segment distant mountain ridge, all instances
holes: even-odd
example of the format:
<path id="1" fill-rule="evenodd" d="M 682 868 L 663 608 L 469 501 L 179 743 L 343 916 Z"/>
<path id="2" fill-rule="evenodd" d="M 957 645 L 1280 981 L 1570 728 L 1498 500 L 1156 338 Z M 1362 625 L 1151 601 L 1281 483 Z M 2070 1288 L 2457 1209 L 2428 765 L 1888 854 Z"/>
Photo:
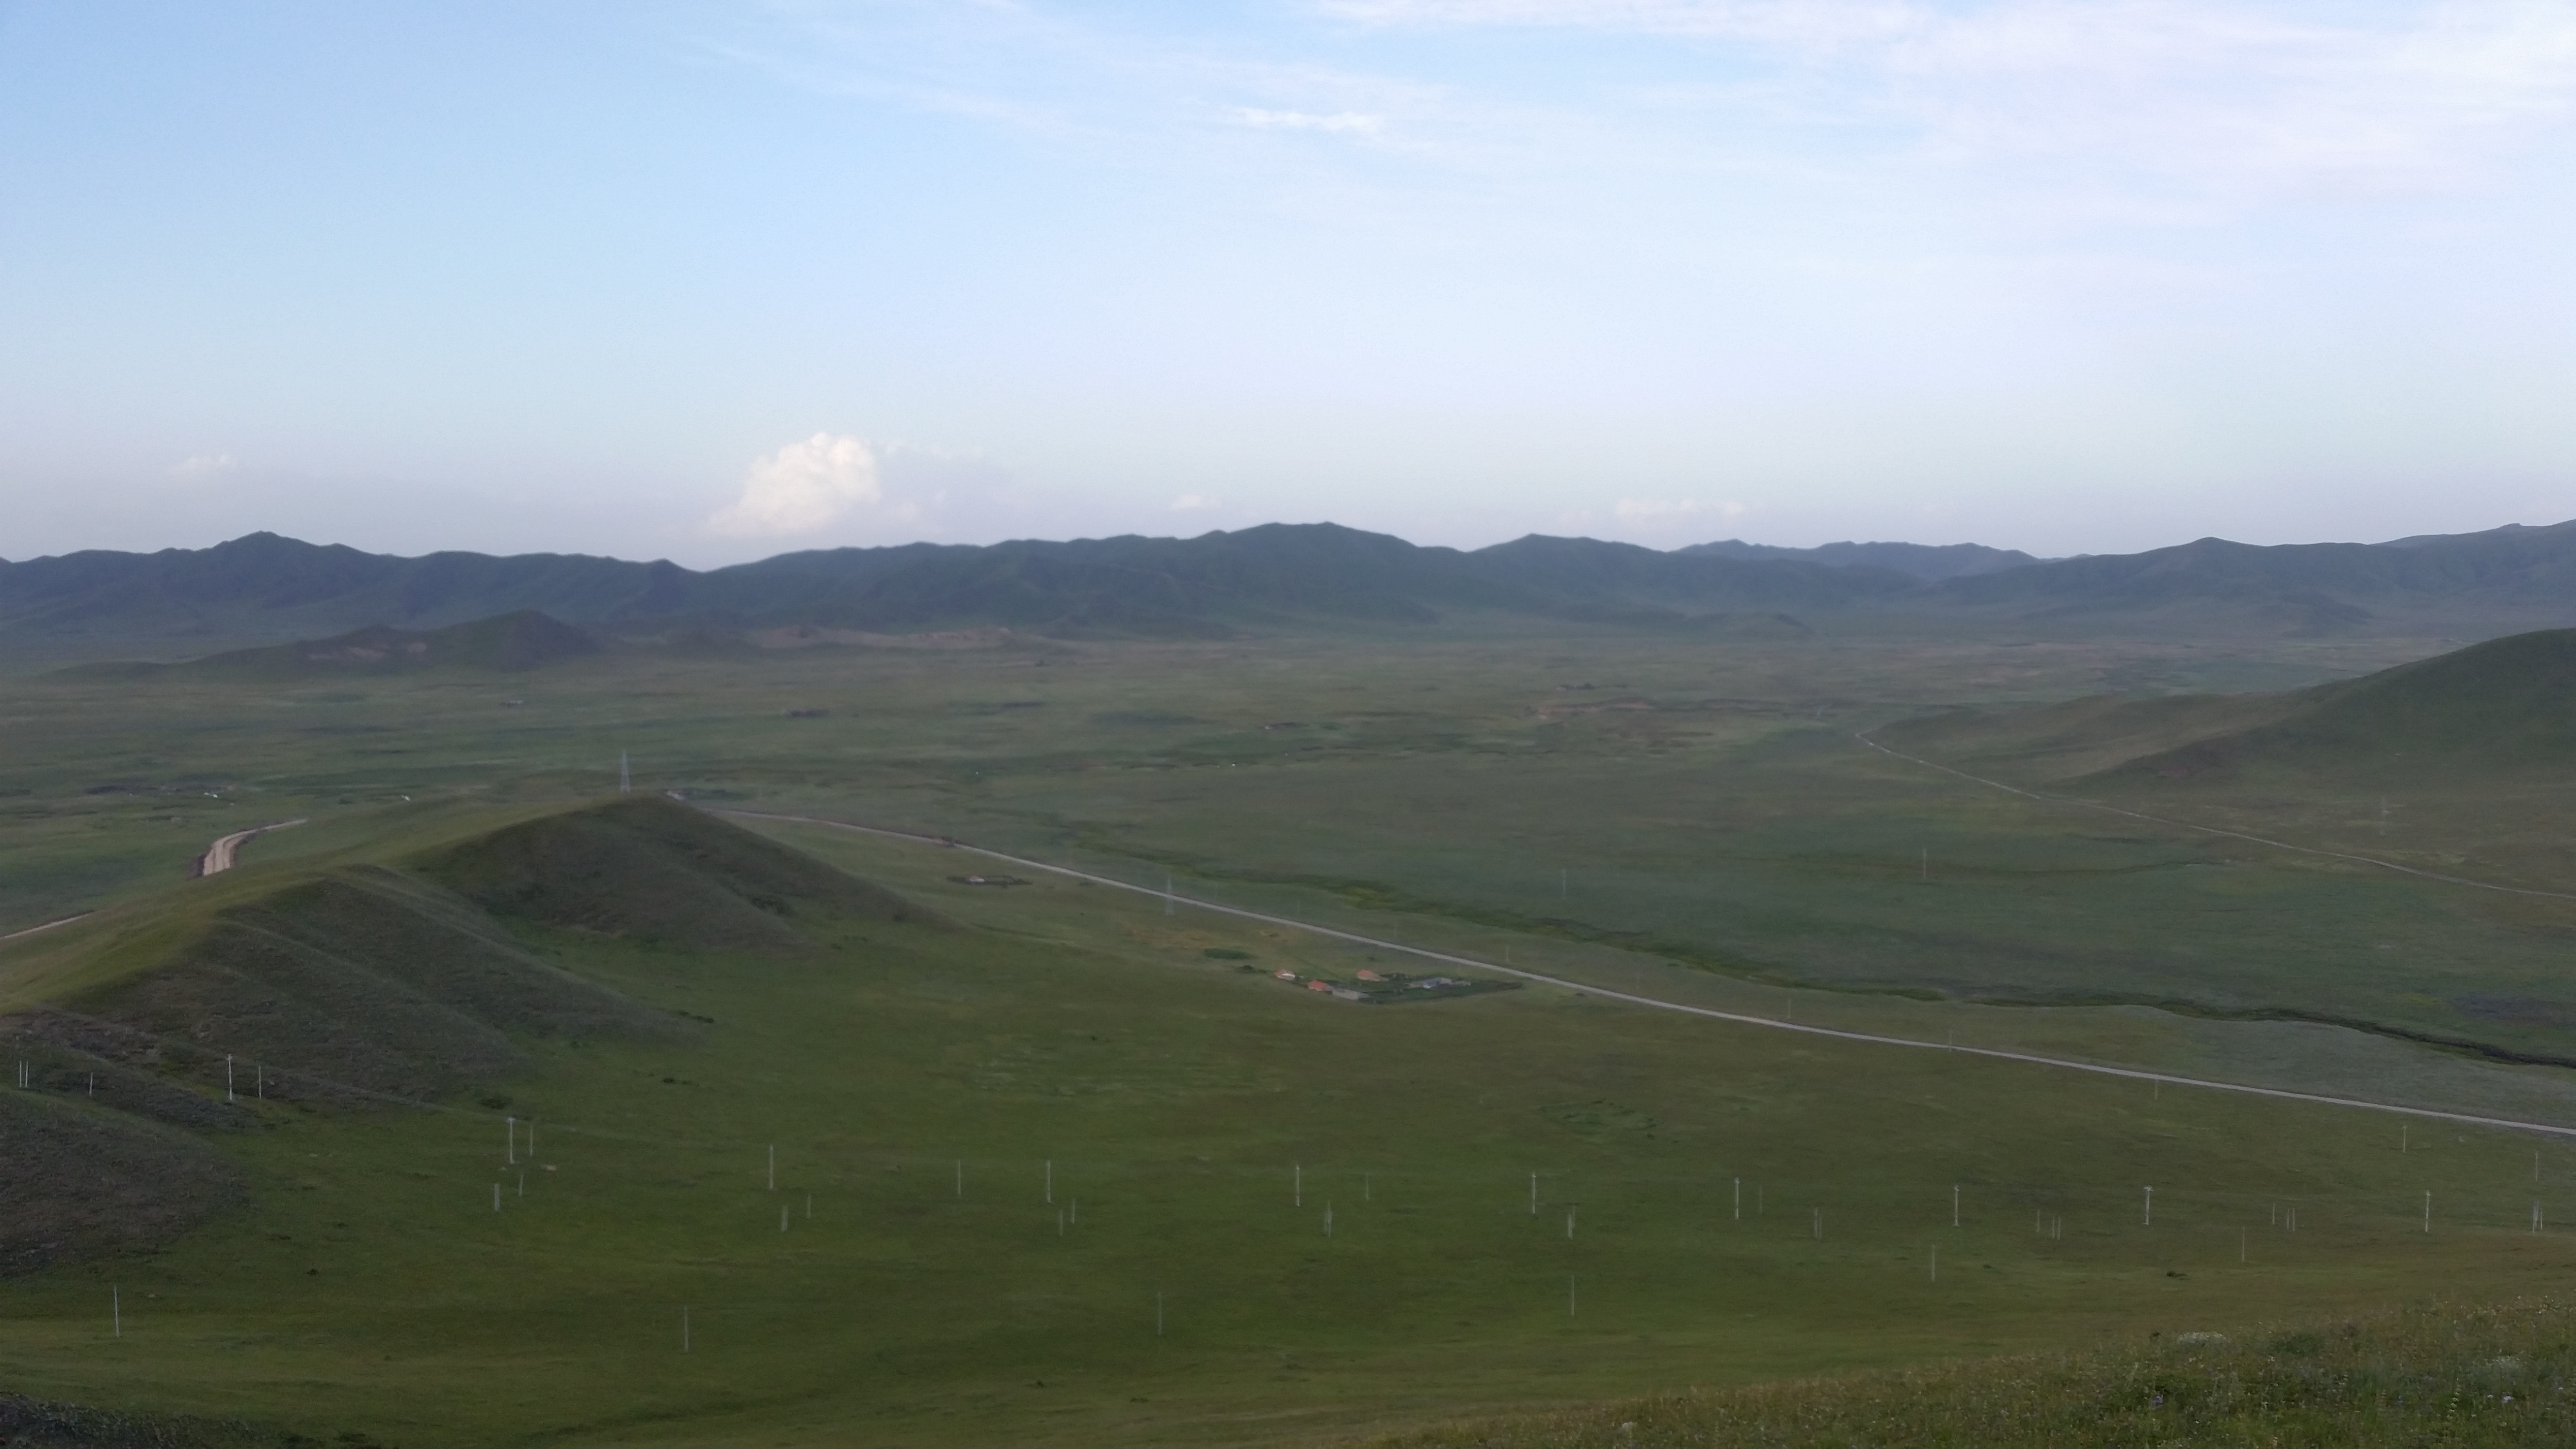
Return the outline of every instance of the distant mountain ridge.
<path id="1" fill-rule="evenodd" d="M 27 651 L 110 642 L 167 649 L 322 636 L 372 625 L 417 632 L 529 609 L 595 632 L 809 625 L 890 633 L 988 625 L 1059 636 L 1217 637 L 1252 628 L 1407 628 L 1460 618 L 1558 620 L 1623 628 L 1699 630 L 1741 615 L 1789 615 L 1792 629 L 1825 616 L 1900 616 L 2047 631 L 2156 630 L 2331 634 L 2373 630 L 2482 636 L 2576 622 L 2576 523 L 2367 544 L 2252 546 L 2211 539 L 2143 553 L 2040 561 L 1977 545 L 1858 544 L 1776 551 L 1731 540 L 1667 553 L 1623 543 L 1536 535 L 1469 552 L 1326 524 L 1272 525 L 1182 539 L 1145 537 L 817 550 L 707 571 L 579 555 L 439 553 L 410 559 L 256 533 L 206 549 L 137 554 L 95 551 L 0 565 L 0 645 Z"/>

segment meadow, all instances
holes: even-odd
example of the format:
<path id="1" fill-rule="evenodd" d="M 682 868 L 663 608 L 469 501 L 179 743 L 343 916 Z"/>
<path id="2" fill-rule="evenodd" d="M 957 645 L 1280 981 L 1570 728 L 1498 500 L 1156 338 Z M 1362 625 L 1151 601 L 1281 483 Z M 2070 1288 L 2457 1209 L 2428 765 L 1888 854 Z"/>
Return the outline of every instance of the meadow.
<path id="1" fill-rule="evenodd" d="M 2314 1085 L 2397 1084 L 2424 1103 L 2563 1102 L 2554 1073 L 2465 1070 L 2455 1053 L 2383 1052 L 2368 1031 L 2555 1059 L 2576 1002 L 2559 969 L 2576 902 L 2476 891 L 1995 791 L 1869 750 L 1855 736 L 1935 709 L 2041 701 L 2103 691 L 2278 688 L 2364 671 L 2441 648 L 2441 640 L 2062 641 L 1862 635 L 1710 644 L 1624 637 L 1264 640 L 1079 646 L 990 634 L 949 649 L 645 650 L 533 672 L 292 681 L 19 679 L 8 700 L 0 804 L 0 920 L 15 929 L 169 883 L 221 829 L 304 816 L 313 823 L 256 842 L 263 859 L 331 852 L 436 809 L 569 800 L 612 785 L 621 752 L 645 789 L 934 832 L 1346 924 L 1403 917 L 1448 939 L 1528 937 L 1564 960 L 1619 972 L 1679 961 L 1711 979 L 1696 988 L 1738 1002 L 1752 986 L 1820 992 L 1810 1009 L 1860 1023 L 1931 1012 L 1931 1030 Z M 2575 802 L 2551 777 L 2192 791 L 2174 815 L 2513 884 L 2560 881 Z"/>
<path id="2" fill-rule="evenodd" d="M 1542 988 L 1402 1008 L 1359 1007 L 1281 985 L 1270 969 L 1345 975 L 1372 954 L 1080 884 L 961 885 L 953 852 L 781 826 L 792 839 L 969 923 L 1009 905 L 976 931 L 843 923 L 812 958 L 642 949 L 567 934 L 540 938 L 551 957 L 648 1002 L 713 1020 L 702 1044 L 553 1043 L 499 1105 L 347 1114 L 286 1109 L 233 1150 L 261 1183 L 256 1205 L 146 1260 L 68 1267 L 11 1284 L 0 1343 L 16 1391 L 418 1443 L 1311 1443 L 1466 1410 L 2299 1319 L 2432 1295 L 2504 1295 L 2562 1272 L 2576 1248 L 2529 1227 L 2531 1205 L 2576 1212 L 2576 1160 L 2564 1144 L 2389 1118 L 1733 1029 Z M 534 1125 L 536 1148 L 505 1146 L 504 1113 Z"/>
<path id="3" fill-rule="evenodd" d="M 833 920 L 813 956 L 691 951 L 537 931 L 548 960 L 708 1024 L 697 1042 L 528 1041 L 532 1072 L 438 1110 L 265 1108 L 269 1128 L 222 1144 L 253 1175 L 255 1204 L 149 1257 L 65 1265 L 0 1286 L 0 1357 L 12 1393 L 407 1443 L 1334 1443 L 1466 1415 L 2093 1344 L 2115 1356 L 2146 1334 L 2246 1333 L 2410 1302 L 2498 1300 L 2562 1283 L 2576 1180 L 2566 1141 L 1715 1024 L 1548 986 L 1390 1008 L 1341 1003 L 1272 978 L 1399 968 L 1391 953 L 1054 878 L 969 885 L 973 856 L 809 825 L 743 822 L 962 922 L 962 931 Z M 2548 1022 L 2461 1013 L 2464 992 L 2550 999 L 2555 912 L 2042 807 L 1874 754 L 1850 737 L 1930 706 L 2041 701 L 2104 687 L 2287 686 L 2394 662 L 2402 644 L 2089 645 L 1859 638 L 1727 645 L 1462 639 L 624 654 L 527 675 L 312 682 L 14 680 L 0 865 L 9 929 L 102 905 L 101 917 L 0 947 L 0 990 L 22 1005 L 61 985 L 60 965 L 175 903 L 257 891 L 342 862 L 381 859 L 612 789 L 622 751 L 638 785 L 706 805 L 879 822 L 1023 851 L 1140 883 L 1671 1000 L 1887 1032 L 2568 1121 L 2564 1075 L 2316 1022 L 2224 1019 L 2244 1002 L 2553 1045 Z M 214 881 L 176 879 L 214 833 L 298 815 Z M 2390 846 L 2473 857 L 2558 808 L 2534 795 L 2474 834 Z M 503 1144 L 505 1114 L 538 1131 L 532 1162 Z"/>

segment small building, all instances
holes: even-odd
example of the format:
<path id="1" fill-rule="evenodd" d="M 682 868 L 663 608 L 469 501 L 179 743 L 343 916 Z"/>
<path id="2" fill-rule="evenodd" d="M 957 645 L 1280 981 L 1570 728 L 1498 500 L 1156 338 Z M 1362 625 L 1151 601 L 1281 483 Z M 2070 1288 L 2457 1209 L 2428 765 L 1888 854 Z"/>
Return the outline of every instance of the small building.
<path id="1" fill-rule="evenodd" d="M 1307 982 L 1307 987 L 1310 991 L 1321 992 L 1328 992 L 1333 989 L 1328 982 L 1318 979 L 1312 979 Z"/>
<path id="2" fill-rule="evenodd" d="M 1294 981 L 1298 979 L 1296 973 L 1290 970 L 1282 969 L 1274 973 L 1275 978 L 1284 981 Z"/>
<path id="3" fill-rule="evenodd" d="M 1371 969 L 1363 968 L 1356 973 L 1358 978 L 1363 981 L 1377 982 L 1385 979 L 1382 975 Z"/>

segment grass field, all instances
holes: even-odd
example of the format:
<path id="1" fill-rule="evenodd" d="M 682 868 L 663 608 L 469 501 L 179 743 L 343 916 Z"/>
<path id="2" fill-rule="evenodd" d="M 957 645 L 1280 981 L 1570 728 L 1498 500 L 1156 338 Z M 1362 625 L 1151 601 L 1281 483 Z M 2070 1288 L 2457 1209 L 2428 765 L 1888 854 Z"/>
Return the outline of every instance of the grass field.
<path id="1" fill-rule="evenodd" d="M 525 1040 L 529 1073 L 435 1111 L 265 1108 L 272 1130 L 225 1138 L 255 1203 L 155 1256 L 61 1267 L 0 1286 L 0 1358 L 9 1391 L 435 1444 L 1332 1442 L 1470 1413 L 2311 1319 L 2442 1297 L 2488 1300 L 2562 1283 L 2571 1250 L 2531 1220 L 2576 1221 L 2576 1155 L 2555 1140 L 2134 1083 L 1711 1023 L 1546 987 L 1387 1008 L 1319 999 L 1265 973 L 1351 975 L 1370 950 L 1063 881 L 968 886 L 954 851 L 770 822 L 760 829 L 971 926 L 967 931 L 840 918 L 816 955 L 651 947 L 535 929 L 545 959 L 709 1024 L 698 1042 Z M 615 655 L 515 677 L 442 672 L 345 684 L 17 679 L 0 723 L 0 931 L 99 906 L 103 917 L 0 947 L 0 1001 L 22 1005 L 79 984 L 65 969 L 173 907 L 189 920 L 335 861 L 397 858 L 599 792 L 628 752 L 640 789 L 951 834 L 1132 880 L 1675 1001 L 1881 1032 L 2571 1122 L 2569 1074 L 2406 1043 L 2403 1030 L 2557 1055 L 2576 996 L 2558 968 L 2576 904 L 2467 891 L 2010 796 L 1871 752 L 1851 736 L 1934 705 L 2031 703 L 2102 689 L 2288 686 L 2392 663 L 2431 644 L 2072 645 L 1854 638 L 1690 646 L 1572 638 Z M 2374 849 L 2460 872 L 2550 880 L 2567 801 L 2503 777 L 2424 783 Z M 2351 843 L 2355 802 L 2264 779 L 2187 798 L 2192 818 Z M 212 835 L 294 815 L 312 823 L 254 841 L 232 876 L 180 879 Z M 505 1112 L 543 1134 L 525 1185 L 501 1151 Z M 2387 1029 L 2246 1018 L 2288 1010 Z"/>
<path id="2" fill-rule="evenodd" d="M 1366 919 L 1405 912 L 1431 928 L 1483 929 L 1688 963 L 1734 980 L 2022 1006 L 2177 1007 L 2210 1024 L 2300 1015 L 2556 1057 L 2576 1003 L 2559 970 L 2576 903 L 2482 893 L 2012 796 L 1875 754 L 1852 736 L 1937 705 L 2022 703 L 2091 691 L 2294 685 L 2391 662 L 2437 643 L 2066 644 L 1860 637 L 1706 645 L 1574 637 L 1530 641 L 1317 641 L 620 655 L 523 675 L 435 674 L 329 683 L 22 681 L 10 699 L 0 800 L 0 921 L 28 925 L 168 882 L 221 829 L 301 815 L 315 823 L 256 841 L 254 858 L 320 857 L 438 808 L 572 800 L 611 781 L 622 750 L 648 789 L 934 830 L 1055 858 Z M 2513 883 L 2564 881 L 2576 800 L 2548 779 L 2441 777 L 2404 789 L 2255 783 L 2151 802 L 2203 820 Z M 2167 1027 L 2111 1034 L 2172 1039 L 2191 1060 L 2295 1058 L 2304 1077 L 2321 1069 L 2311 1038 Z M 2037 1043 L 2067 1033 L 2059 1011 L 1985 1025 Z M 2383 1055 L 2354 1043 L 2345 1084 L 2385 1077 Z"/>
<path id="3" fill-rule="evenodd" d="M 982 930 L 846 923 L 804 957 L 650 949 L 541 935 L 549 956 L 646 1001 L 714 1019 L 702 1044 L 530 1043 L 541 1064 L 497 1108 L 273 1115 L 273 1130 L 226 1144 L 260 1183 L 256 1206 L 146 1261 L 64 1268 L 10 1285 L 0 1344 L 15 1389 L 48 1397 L 261 1419 L 409 1444 L 1311 1442 L 1468 1410 L 2015 1350 L 2145 1331 L 2229 1330 L 2435 1295 L 2502 1295 L 2554 1280 L 2576 1260 L 2560 1235 L 2527 1231 L 2532 1203 L 2576 1212 L 2576 1155 L 2513 1133 L 2410 1129 L 2375 1114 L 2257 1101 L 1730 1028 L 1538 988 L 1401 1009 L 1352 1006 L 1281 985 L 1267 969 L 1342 974 L 1370 954 L 1080 885 L 961 886 L 955 853 L 801 830 L 789 835 Z M 532 1164 L 504 1165 L 503 1111 L 540 1133 Z"/>
<path id="4" fill-rule="evenodd" d="M 2576 1425 L 2563 1383 L 2576 1358 L 2576 1315 L 2564 1301 L 2541 1298 L 2488 1307 L 2442 1305 L 2369 1315 L 2242 1337 L 2192 1333 L 2011 1358 L 1613 1402 L 1577 1410 L 1470 1421 L 1397 1437 L 1387 1449 L 1523 1449 L 1621 1449 L 1744 1443 L 1803 1449 L 1841 1449 L 1853 1443 L 1992 1446 L 1996 1449 L 2121 1449 L 2138 1443 L 2373 1449 L 2483 1449 L 2567 1442 Z"/>

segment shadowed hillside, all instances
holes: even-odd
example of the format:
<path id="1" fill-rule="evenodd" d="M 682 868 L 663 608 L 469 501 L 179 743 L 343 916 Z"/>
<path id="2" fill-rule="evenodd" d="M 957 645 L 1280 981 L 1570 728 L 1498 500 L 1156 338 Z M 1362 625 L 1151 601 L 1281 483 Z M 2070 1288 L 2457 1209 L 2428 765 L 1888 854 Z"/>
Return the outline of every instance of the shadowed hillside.
<path id="1" fill-rule="evenodd" d="M 56 1262 L 148 1250 L 247 1200 L 247 1182 L 241 1170 L 203 1138 L 73 1096 L 0 1091 L 0 1275 L 35 1271 Z"/>
<path id="2" fill-rule="evenodd" d="M 209 1136 L 261 1128 L 277 1110 L 436 1102 L 528 1070 L 533 1038 L 693 1039 L 698 1027 L 554 965 L 512 935 L 504 920 L 695 948 L 801 952 L 811 945 L 793 923 L 815 917 L 937 923 L 939 918 L 802 854 L 695 811 L 648 796 L 547 817 L 444 848 L 404 869 L 357 863 L 306 876 L 209 914 L 168 947 L 50 1003 L 0 1019 L 0 1046 L 26 1071 L 25 1090 L 0 1093 L 0 1272 L 162 1244 L 241 1199 L 240 1177 Z"/>
<path id="3" fill-rule="evenodd" d="M 66 1001 L 71 1010 L 203 1051 L 264 1063 L 279 1074 L 273 1093 L 290 1098 L 360 1096 L 429 1101 L 526 1066 L 512 1035 L 650 1034 L 671 1029 L 664 1017 L 533 957 L 465 903 L 389 870 L 357 866 L 218 914 L 212 926 L 162 966 Z"/>
<path id="4" fill-rule="evenodd" d="M 330 638 L 220 653 L 180 664 L 96 664 L 76 666 L 60 672 L 74 678 L 128 678 L 289 679 L 318 676 L 390 674 L 444 668 L 516 672 L 601 652 L 601 644 L 588 633 L 535 610 L 522 610 L 420 633 L 374 624 Z"/>
<path id="5" fill-rule="evenodd" d="M 792 950 L 808 944 L 794 923 L 810 910 L 856 919 L 937 923 L 940 918 L 895 895 L 691 808 L 647 795 L 528 822 L 455 847 L 420 863 L 422 872 L 504 919 L 686 947 Z"/>

